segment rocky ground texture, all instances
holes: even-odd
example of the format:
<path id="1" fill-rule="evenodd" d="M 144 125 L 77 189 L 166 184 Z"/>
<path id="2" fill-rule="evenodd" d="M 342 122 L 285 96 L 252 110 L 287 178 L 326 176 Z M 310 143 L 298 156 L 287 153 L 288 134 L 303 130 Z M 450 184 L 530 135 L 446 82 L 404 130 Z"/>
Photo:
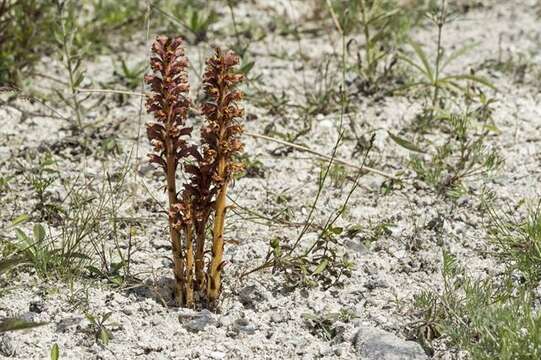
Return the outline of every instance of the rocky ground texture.
<path id="1" fill-rule="evenodd" d="M 56 342 L 64 359 L 454 359 L 463 357 L 458 351 L 436 343 L 434 355 L 427 355 L 411 330 L 418 316 L 412 297 L 424 289 L 442 289 L 441 265 L 442 249 L 449 249 L 472 273 L 480 276 L 500 271 L 500 265 L 487 254 L 491 247 L 486 240 L 485 215 L 480 211 L 481 193 L 487 189 L 497 193 L 497 203 L 509 207 L 538 195 L 541 128 L 541 82 L 528 70 L 523 74 L 482 66 L 494 60 L 524 56 L 529 66 L 541 66 L 541 34 L 534 1 L 482 1 L 444 29 L 445 48 L 453 49 L 470 40 L 479 44 L 451 65 L 451 70 L 479 69 L 499 89 L 486 91 L 495 101 L 493 118 L 499 133 L 487 139 L 487 146 L 497 149 L 506 163 L 493 175 L 468 179 L 469 192 L 452 201 L 417 179 L 406 163 L 410 153 L 389 138 L 388 131 L 399 133 L 421 110 L 420 99 L 406 95 L 368 97 L 357 95 L 342 122 L 358 124 L 357 134 L 375 134 L 374 147 L 367 157 L 370 166 L 404 179 L 390 191 L 382 191 L 389 179 L 371 172 L 362 176 L 336 226 L 344 230 L 335 236 L 337 253 L 346 254 L 354 267 L 333 286 L 303 286 L 291 282 L 284 274 L 266 269 L 244 276 L 240 275 L 264 263 L 272 239 L 291 245 L 298 238 L 317 193 L 319 173 L 326 165 L 313 156 L 263 139 L 245 136 L 245 152 L 253 165 L 250 173 L 234 182 L 229 199 L 236 204 L 227 218 L 225 259 L 224 290 L 219 314 L 170 307 L 171 266 L 161 173 L 145 162 L 150 148 L 143 129 L 150 116 L 142 111 L 139 96 L 90 93 L 84 123 L 92 124 L 86 144 L 75 138 L 66 119 L 71 110 L 57 105 L 52 111 L 38 102 L 17 99 L 14 107 L 0 107 L 0 177 L 10 177 L 9 188 L 1 190 L 0 225 L 6 238 L 16 238 L 11 221 L 20 215 L 30 213 L 33 222 L 39 211 L 31 211 L 39 201 L 25 174 L 36 173 L 34 154 L 52 153 L 61 178 L 47 189 L 48 198 L 58 202 L 68 194 L 70 182 L 81 176 L 92 181 L 84 190 L 98 195 L 107 189 L 108 177 L 117 185 L 113 199 L 119 223 L 119 249 L 131 252 L 130 272 L 136 278 L 120 287 L 108 281 L 79 276 L 67 282 L 45 279 L 26 267 L 0 280 L 0 317 L 18 317 L 47 324 L 36 329 L 0 335 L 0 358 L 45 359 Z M 314 88 L 321 85 L 317 64 L 340 51 L 340 35 L 330 30 L 324 34 L 303 36 L 299 39 L 272 31 L 249 48 L 255 63 L 250 76 L 260 78 L 247 84 L 245 128 L 249 133 L 294 132 L 302 127 L 303 116 L 297 111 L 269 111 L 261 93 L 285 95 L 291 103 L 303 104 L 303 87 Z M 315 207 L 313 223 L 301 240 L 304 247 L 319 238 L 321 225 L 344 204 L 356 171 L 346 167 L 342 178 L 329 178 Z M 329 156 L 338 138 L 340 107 L 310 117 L 311 129 L 296 141 Z M 276 14 L 295 24 L 302 24 L 308 5 L 302 1 L 257 1 L 239 5 L 237 17 L 272 21 L 265 14 Z M 97 88 L 113 81 L 111 56 L 99 56 L 86 64 L 86 81 L 80 87 Z M 120 54 L 134 63 L 147 61 L 150 40 L 143 30 L 133 35 Z M 362 163 L 363 153 L 353 155 L 356 142 L 347 129 L 335 155 L 357 165 Z M 107 346 L 96 340 L 96 328 L 84 313 L 98 317 L 111 313 L 105 325 L 111 336 Z M 433 55 L 434 27 L 415 27 L 410 34 Z M 197 72 L 209 45 L 189 45 L 187 52 Z M 38 70 L 56 77 L 64 76 L 55 59 L 45 59 Z M 36 88 L 48 89 L 48 79 L 33 79 Z M 47 229 L 55 236 L 62 234 L 52 218 Z M 356 85 L 355 74 L 345 76 L 351 91 Z M 329 80 L 340 82 L 339 70 Z M 126 170 L 122 183 L 114 182 Z M 31 231 L 29 223 L 19 227 Z M 112 247 L 113 238 L 104 241 Z"/>

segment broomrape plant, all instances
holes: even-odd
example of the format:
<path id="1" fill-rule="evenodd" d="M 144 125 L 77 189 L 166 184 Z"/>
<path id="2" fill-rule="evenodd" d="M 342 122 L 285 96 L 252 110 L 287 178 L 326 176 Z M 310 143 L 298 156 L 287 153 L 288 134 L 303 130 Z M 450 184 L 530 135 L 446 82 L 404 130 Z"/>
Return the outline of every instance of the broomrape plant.
<path id="1" fill-rule="evenodd" d="M 156 121 L 147 125 L 148 136 L 154 148 L 150 161 L 161 166 L 165 171 L 169 206 L 169 229 L 173 252 L 175 287 L 174 293 L 176 302 L 179 306 L 193 307 L 197 305 L 215 308 L 221 291 L 221 273 L 223 266 L 224 231 L 227 188 L 234 175 L 242 169 L 241 164 L 234 161 L 234 157 L 239 154 L 243 146 L 239 138 L 243 130 L 237 119 L 245 113 L 236 103 L 243 98 L 243 93 L 235 89 L 237 84 L 243 80 L 243 75 L 237 73 L 234 68 L 239 62 L 239 58 L 232 51 L 224 52 L 216 47 L 214 55 L 207 60 L 203 81 L 205 97 L 200 111 L 206 119 L 200 130 L 201 144 L 197 146 L 189 143 L 192 131 L 186 124 L 188 113 L 192 105 L 189 95 L 189 84 L 186 70 L 188 63 L 181 38 L 171 38 L 159 36 L 152 47 L 151 67 L 155 74 L 146 76 L 145 80 L 151 87 L 153 94 L 147 101 L 147 108 L 154 116 Z M 205 262 L 205 246 L 208 224 L 212 217 L 212 230 L 211 259 Z M 181 192 L 177 192 L 176 173 L 180 166 L 189 177 Z"/>

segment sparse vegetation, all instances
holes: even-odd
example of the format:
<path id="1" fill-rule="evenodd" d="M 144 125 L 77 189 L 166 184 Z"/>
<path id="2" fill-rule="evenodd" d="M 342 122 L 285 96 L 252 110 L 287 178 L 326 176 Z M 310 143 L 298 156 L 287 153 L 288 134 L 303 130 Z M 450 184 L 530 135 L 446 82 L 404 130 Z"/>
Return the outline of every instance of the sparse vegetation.
<path id="1" fill-rule="evenodd" d="M 0 0 L 0 357 L 33 358 L 383 358 L 524 359 L 540 359 L 541 212 L 537 194 L 541 106 L 538 97 L 541 44 L 537 35 L 539 5 L 536 1 L 436 0 L 313 0 L 309 1 L 169 0 Z"/>
<path id="2" fill-rule="evenodd" d="M 444 253 L 442 274 L 444 287 L 441 293 L 427 291 L 419 294 L 416 298 L 416 306 L 423 314 L 422 320 L 413 324 L 417 330 L 417 336 L 429 352 L 434 352 L 429 342 L 444 336 L 451 344 L 467 351 L 473 359 L 537 359 L 541 354 L 541 345 L 539 338 L 541 318 L 534 308 L 534 298 L 530 290 L 508 278 L 499 279 L 495 278 L 478 279 L 466 273 L 455 257 L 448 253 Z"/>

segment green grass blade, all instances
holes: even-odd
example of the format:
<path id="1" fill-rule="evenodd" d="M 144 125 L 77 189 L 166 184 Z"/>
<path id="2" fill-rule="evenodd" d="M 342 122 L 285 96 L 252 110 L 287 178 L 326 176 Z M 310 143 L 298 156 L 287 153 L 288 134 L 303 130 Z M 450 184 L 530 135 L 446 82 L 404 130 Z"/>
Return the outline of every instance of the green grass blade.
<path id="1" fill-rule="evenodd" d="M 10 331 L 23 330 L 37 327 L 45 325 L 47 323 L 43 322 L 37 323 L 33 322 L 29 322 L 24 320 L 18 319 L 6 319 L 1 321 L 0 322 L 0 333 L 2 333 Z"/>

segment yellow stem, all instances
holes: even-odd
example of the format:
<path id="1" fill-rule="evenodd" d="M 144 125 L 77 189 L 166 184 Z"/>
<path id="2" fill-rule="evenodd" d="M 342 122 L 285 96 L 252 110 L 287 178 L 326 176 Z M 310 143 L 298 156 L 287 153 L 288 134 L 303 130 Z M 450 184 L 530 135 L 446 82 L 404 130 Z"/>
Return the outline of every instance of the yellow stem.
<path id="1" fill-rule="evenodd" d="M 194 256 L 193 252 L 192 229 L 192 225 L 188 224 L 185 229 L 186 235 L 186 254 L 185 252 L 186 260 L 186 273 L 185 290 L 185 294 L 186 306 L 190 308 L 194 307 L 193 290 L 193 274 Z"/>
<path id="2" fill-rule="evenodd" d="M 183 306 L 185 301 L 183 294 L 185 280 L 184 271 L 184 263 L 182 255 L 181 238 L 180 231 L 176 230 L 169 219 L 170 240 L 171 238 L 174 266 L 173 271 L 175 279 L 175 288 L 174 293 L 175 297 L 175 301 L 178 306 Z M 176 160 L 175 155 L 175 151 L 172 140 L 168 135 L 166 138 L 166 165 L 167 163 L 166 175 L 168 198 L 170 208 L 177 203 L 176 186 L 176 168 L 175 164 Z M 168 109 L 168 117 L 166 125 L 166 130 L 169 135 L 172 113 L 171 109 Z"/>
<path id="3" fill-rule="evenodd" d="M 196 243 L 195 264 L 195 272 L 196 284 L 195 288 L 198 292 L 202 292 L 206 291 L 205 279 L 204 268 L 204 258 L 205 232 L 206 222 L 196 222 L 196 233 L 197 239 Z"/>
<path id="4" fill-rule="evenodd" d="M 224 231 L 225 211 L 226 205 L 227 183 L 224 183 L 220 189 L 215 204 L 215 215 L 213 229 L 212 259 L 209 269 L 209 281 L 207 293 L 209 303 L 213 303 L 218 299 L 221 289 L 221 270 L 220 266 L 223 260 L 224 242 L 223 235 Z M 225 159 L 222 158 L 219 160 L 218 171 L 219 176 L 223 178 L 225 171 Z"/>

